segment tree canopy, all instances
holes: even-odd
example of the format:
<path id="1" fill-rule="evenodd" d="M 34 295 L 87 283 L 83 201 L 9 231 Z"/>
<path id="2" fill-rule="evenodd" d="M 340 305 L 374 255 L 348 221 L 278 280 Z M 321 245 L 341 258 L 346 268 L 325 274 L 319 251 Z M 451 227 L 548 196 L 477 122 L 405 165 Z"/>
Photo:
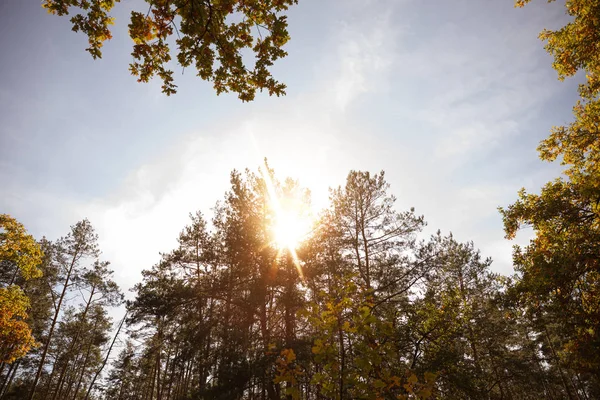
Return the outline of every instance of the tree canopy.
<path id="1" fill-rule="evenodd" d="M 542 141 L 538 149 L 542 160 L 553 161 L 560 159 L 565 168 L 565 176 L 548 183 L 542 189 L 540 194 L 531 194 L 522 189 L 517 202 L 502 210 L 507 238 L 514 238 L 519 228 L 526 226 L 533 228 L 535 236 L 527 247 L 515 249 L 514 264 L 518 274 L 516 291 L 532 316 L 546 320 L 550 318 L 560 321 L 563 338 L 558 345 L 557 354 L 564 366 L 585 372 L 600 371 L 600 293 L 598 289 L 600 282 L 600 92 L 600 18 L 600 1 L 593 0 L 566 1 L 566 11 L 572 18 L 568 24 L 556 31 L 544 30 L 539 37 L 546 42 L 546 49 L 554 58 L 553 66 L 561 80 L 580 72 L 585 74 L 586 81 L 578 87 L 580 98 L 573 108 L 574 120 L 570 124 L 553 128 L 548 138 Z M 517 6 L 522 6 L 529 1 L 517 1 Z"/>
<path id="2" fill-rule="evenodd" d="M 42 261 L 42 253 L 41 249 L 32 236 L 28 234 L 23 225 L 7 214 L 0 214 L 0 221 L 0 317 L 0 363 L 12 362 L 26 354 L 29 350 L 37 344 L 32 334 L 31 328 L 26 321 L 28 317 L 27 312 L 30 306 L 30 300 L 17 284 L 21 281 L 41 277 L 42 271 L 39 267 Z"/>

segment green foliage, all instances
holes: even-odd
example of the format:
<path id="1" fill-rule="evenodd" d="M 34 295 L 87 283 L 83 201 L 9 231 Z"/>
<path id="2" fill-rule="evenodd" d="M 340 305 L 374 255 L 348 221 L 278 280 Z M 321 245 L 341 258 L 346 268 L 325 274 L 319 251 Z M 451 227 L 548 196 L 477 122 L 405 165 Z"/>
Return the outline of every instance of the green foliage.
<path id="1" fill-rule="evenodd" d="M 519 299 L 531 308 L 532 312 L 552 312 L 570 328 L 566 333 L 569 339 L 563 343 L 566 354 L 570 353 L 578 370 L 592 371 L 600 369 L 600 332 L 596 329 L 600 324 L 600 294 L 598 290 L 599 280 L 600 233 L 598 200 L 600 196 L 600 187 L 592 181 L 566 181 L 559 179 L 546 185 L 539 196 L 521 191 L 519 201 L 502 211 L 508 237 L 514 237 L 518 228 L 524 224 L 529 225 L 535 230 L 536 235 L 525 248 L 516 248 L 514 255 L 515 270 L 521 275 L 516 288 L 521 295 Z"/>
<path id="2" fill-rule="evenodd" d="M 431 397 L 434 390 L 435 374 L 426 372 L 422 381 L 394 356 L 400 352 L 398 345 L 394 323 L 383 318 L 375 313 L 373 300 L 371 292 L 361 293 L 351 280 L 347 280 L 340 288 L 342 295 L 327 301 L 324 305 L 312 304 L 309 321 L 315 332 L 316 337 L 312 350 L 317 371 L 310 382 L 320 388 L 322 393 L 329 398 L 374 399 L 394 398 L 403 399 L 426 399 Z"/>
<path id="3" fill-rule="evenodd" d="M 272 78 L 270 70 L 275 61 L 288 55 L 282 48 L 289 39 L 285 12 L 298 0 L 279 0 L 275 1 L 255 0 L 250 1 L 232 0 L 145 0 L 149 10 L 132 11 L 129 27 L 129 33 L 134 43 L 132 55 L 134 60 L 130 65 L 130 71 L 141 82 L 147 82 L 156 75 L 163 81 L 162 91 L 168 95 L 176 92 L 172 71 L 169 65 L 172 59 L 171 48 L 174 34 L 177 51 L 176 60 L 182 68 L 193 66 L 201 79 L 212 82 L 217 94 L 230 91 L 236 93 L 242 101 L 250 101 L 254 99 L 257 90 L 265 90 L 278 96 L 285 94 L 285 85 Z M 86 49 L 95 58 L 101 58 L 103 43 L 112 37 L 110 27 L 115 21 L 109 14 L 119 0 L 91 1 L 87 0 L 44 0 L 43 5 L 51 14 L 62 15 L 78 12 L 71 20 L 74 32 L 80 31 L 87 35 L 90 46 Z M 254 55 L 253 63 L 246 62 L 248 52 Z"/>

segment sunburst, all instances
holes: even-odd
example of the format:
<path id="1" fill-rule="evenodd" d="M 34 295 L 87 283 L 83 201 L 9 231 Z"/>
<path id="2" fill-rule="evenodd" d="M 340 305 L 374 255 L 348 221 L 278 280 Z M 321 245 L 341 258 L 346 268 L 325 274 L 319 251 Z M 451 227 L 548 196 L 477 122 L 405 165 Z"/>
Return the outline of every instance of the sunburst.
<path id="1" fill-rule="evenodd" d="M 293 211 L 287 211 L 281 210 L 276 216 L 276 220 L 272 228 L 274 243 L 279 249 L 297 249 L 305 239 L 310 229 L 310 221 Z"/>
<path id="2" fill-rule="evenodd" d="M 304 279 L 303 273 L 298 256 L 296 251 L 307 237 L 310 231 L 312 223 L 311 219 L 306 212 L 306 205 L 302 203 L 301 199 L 293 198 L 280 198 L 276 190 L 270 175 L 267 164 L 266 171 L 261 170 L 262 175 L 268 192 L 269 200 L 274 216 L 270 229 L 272 236 L 272 243 L 279 251 L 278 257 L 284 252 L 288 251 L 301 278 Z"/>

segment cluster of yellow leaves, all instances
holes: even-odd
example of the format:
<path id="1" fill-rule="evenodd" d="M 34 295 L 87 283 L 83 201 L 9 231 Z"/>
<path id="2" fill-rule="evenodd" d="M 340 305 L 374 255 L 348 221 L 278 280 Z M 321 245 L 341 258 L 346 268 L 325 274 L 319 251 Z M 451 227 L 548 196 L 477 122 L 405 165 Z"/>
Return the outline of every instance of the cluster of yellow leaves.
<path id="1" fill-rule="evenodd" d="M 0 362 L 11 362 L 24 355 L 36 344 L 29 327 L 25 321 L 29 304 L 29 299 L 17 285 L 11 285 L 6 288 L 0 288 Z M 41 277 L 42 272 L 38 267 L 42 260 L 42 251 L 32 236 L 28 234 L 23 226 L 13 218 L 5 214 L 0 214 L 0 261 L 9 274 L 15 277 L 19 272 L 25 280 Z"/>
<path id="2" fill-rule="evenodd" d="M 276 361 L 276 374 L 274 379 L 274 383 L 286 383 L 286 387 L 284 389 L 284 394 L 294 399 L 300 399 L 300 392 L 298 388 L 298 379 L 303 373 L 301 367 L 295 363 L 296 359 L 295 352 L 291 349 L 283 349 Z"/>
<path id="3" fill-rule="evenodd" d="M 37 346 L 29 327 L 23 320 L 27 318 L 26 310 L 29 308 L 29 300 L 18 286 L 13 285 L 6 288 L 0 288 L 0 362 L 5 362 L 10 363 L 23 356 L 33 347 Z"/>
<path id="4" fill-rule="evenodd" d="M 24 279 L 28 279 L 40 277 L 42 273 L 38 267 L 42 259 L 42 253 L 40 248 L 33 237 L 27 233 L 23 225 L 7 214 L 0 214 L 0 261 L 15 265 L 20 271 Z"/>
<path id="5" fill-rule="evenodd" d="M 437 377 L 437 374 L 429 372 L 424 372 L 423 382 L 419 382 L 418 377 L 414 373 L 410 375 L 402 386 L 405 390 L 407 394 L 401 394 L 396 397 L 400 400 L 411 399 L 420 399 L 424 400 L 432 398 L 434 385 Z M 393 384 L 397 384 L 398 378 Z"/>

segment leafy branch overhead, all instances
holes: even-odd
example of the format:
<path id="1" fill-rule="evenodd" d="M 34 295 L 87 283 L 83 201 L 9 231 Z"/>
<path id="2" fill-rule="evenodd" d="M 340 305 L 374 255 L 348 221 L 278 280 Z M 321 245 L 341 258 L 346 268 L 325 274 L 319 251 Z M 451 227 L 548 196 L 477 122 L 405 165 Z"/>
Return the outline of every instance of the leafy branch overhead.
<path id="1" fill-rule="evenodd" d="M 156 75 L 163 81 L 162 90 L 167 95 L 175 93 L 177 88 L 171 67 L 173 44 L 176 48 L 176 59 L 179 65 L 184 68 L 193 66 L 201 79 L 212 82 L 217 94 L 234 91 L 242 101 L 252 101 L 257 91 L 267 90 L 270 95 L 284 95 L 286 86 L 273 78 L 270 69 L 275 61 L 288 55 L 283 49 L 289 38 L 286 10 L 298 0 L 144 0 L 148 5 L 148 10 L 132 11 L 129 26 L 129 33 L 134 43 L 132 52 L 133 60 L 129 68 L 132 74 L 137 77 L 139 82 L 147 82 Z M 71 19 L 73 32 L 82 32 L 88 36 L 89 46 L 86 50 L 95 58 L 102 58 L 102 47 L 105 41 L 113 38 L 110 27 L 116 20 L 109 14 L 119 0 L 44 0 L 43 5 L 49 13 L 62 16 L 77 13 Z M 249 62 L 249 52 L 255 57 Z"/>

